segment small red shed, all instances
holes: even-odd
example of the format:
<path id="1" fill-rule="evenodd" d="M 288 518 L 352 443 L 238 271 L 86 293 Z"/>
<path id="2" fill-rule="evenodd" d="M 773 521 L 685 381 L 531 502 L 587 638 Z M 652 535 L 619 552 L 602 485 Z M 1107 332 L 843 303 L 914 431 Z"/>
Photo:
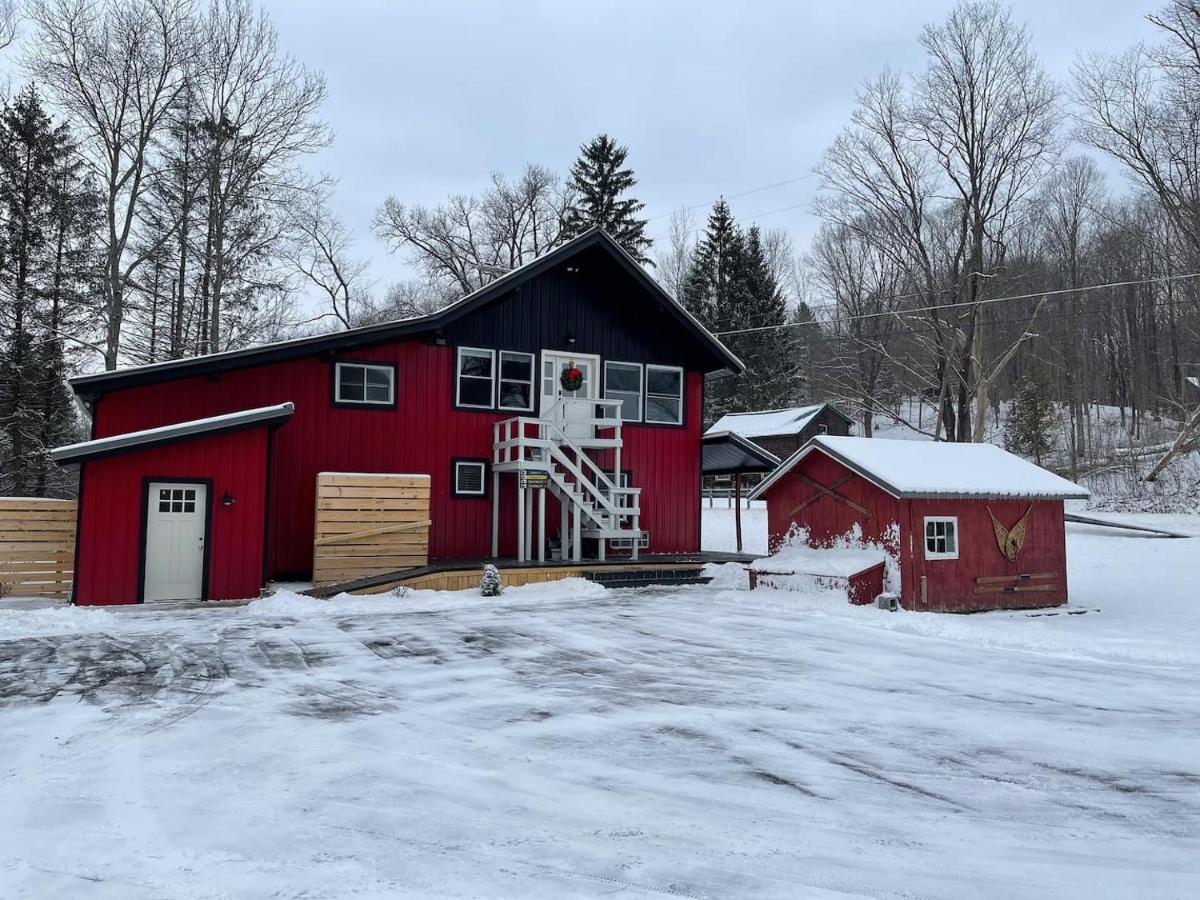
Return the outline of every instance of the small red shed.
<path id="1" fill-rule="evenodd" d="M 817 436 L 781 464 L 750 496 L 767 501 L 770 548 L 774 552 L 796 529 L 804 529 L 811 546 L 826 546 L 859 530 L 864 542 L 881 543 L 894 555 L 900 569 L 900 603 L 905 609 L 952 612 L 1055 606 L 1068 602 L 1063 500 L 1088 498 L 1087 490 L 993 445 Z"/>

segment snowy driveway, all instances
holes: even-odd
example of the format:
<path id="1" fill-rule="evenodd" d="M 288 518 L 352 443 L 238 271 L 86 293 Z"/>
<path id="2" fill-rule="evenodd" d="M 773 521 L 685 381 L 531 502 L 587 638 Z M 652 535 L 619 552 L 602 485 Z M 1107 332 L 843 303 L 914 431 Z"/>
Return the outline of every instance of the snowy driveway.
<path id="1" fill-rule="evenodd" d="M 780 593 L 678 588 L 609 592 L 575 581 L 511 592 L 501 601 L 430 602 L 423 612 L 401 612 L 400 602 L 272 600 L 230 611 L 93 613 L 89 632 L 0 641 L 0 894 L 33 897 L 385 896 L 980 897 L 1194 897 L 1200 889 L 1200 668 L 997 648 L 907 631 L 902 622 L 932 617 L 875 613 L 856 619 L 818 602 L 818 613 Z"/>

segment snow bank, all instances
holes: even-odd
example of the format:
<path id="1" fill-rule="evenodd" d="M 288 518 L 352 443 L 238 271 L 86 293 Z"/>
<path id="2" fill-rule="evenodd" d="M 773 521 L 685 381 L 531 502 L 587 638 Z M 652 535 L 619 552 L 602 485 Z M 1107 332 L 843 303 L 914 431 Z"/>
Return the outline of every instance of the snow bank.
<path id="1" fill-rule="evenodd" d="M 109 632 L 119 630 L 125 623 L 118 622 L 118 617 L 110 612 L 100 609 L 64 605 L 60 606 L 28 609 L 7 608 L 0 609 L 0 640 L 10 640 L 34 637 L 93 632 Z"/>
<path id="2" fill-rule="evenodd" d="M 811 544 L 808 530 L 798 525 L 793 525 L 784 541 L 775 554 L 751 562 L 750 569 L 761 572 L 790 573 L 799 576 L 819 576 L 845 578 L 881 563 L 885 564 L 885 590 L 894 590 L 899 583 L 899 564 L 894 555 L 881 543 L 863 540 L 861 526 L 855 524 L 844 536 L 817 547 Z M 892 525 L 889 534 L 890 543 L 896 544 L 899 538 L 898 526 Z M 808 582 L 801 580 L 798 585 L 802 587 Z"/>
<path id="3" fill-rule="evenodd" d="M 607 592 L 603 586 L 583 578 L 567 578 L 562 580 L 506 588 L 500 597 L 482 597 L 477 588 L 453 591 L 416 590 L 370 595 L 339 594 L 327 600 L 316 599 L 287 590 L 278 590 L 270 596 L 253 601 L 243 609 L 248 616 L 259 618 L 290 617 L 298 618 L 370 613 L 405 613 L 465 608 L 475 606 L 537 604 L 556 600 L 600 598 Z"/>

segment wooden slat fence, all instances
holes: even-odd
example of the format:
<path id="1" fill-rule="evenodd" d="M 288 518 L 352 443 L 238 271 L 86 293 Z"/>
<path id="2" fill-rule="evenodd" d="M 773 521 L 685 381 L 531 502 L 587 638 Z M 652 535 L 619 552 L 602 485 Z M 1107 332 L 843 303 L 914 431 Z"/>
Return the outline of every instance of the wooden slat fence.
<path id="1" fill-rule="evenodd" d="M 350 580 L 426 565 L 428 561 L 430 479 L 428 475 L 395 474 L 320 473 L 317 478 L 313 581 L 318 585 Z"/>
<path id="2" fill-rule="evenodd" d="M 0 597 L 41 597 L 65 599 L 69 596 L 73 571 L 77 501 L 34 498 L 0 498 Z"/>

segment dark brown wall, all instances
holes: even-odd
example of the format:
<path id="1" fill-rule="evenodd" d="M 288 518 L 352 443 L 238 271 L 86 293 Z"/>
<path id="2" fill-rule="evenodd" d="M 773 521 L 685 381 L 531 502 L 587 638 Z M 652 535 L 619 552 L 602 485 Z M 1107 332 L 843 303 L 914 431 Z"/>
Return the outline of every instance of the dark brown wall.
<path id="1" fill-rule="evenodd" d="M 828 409 L 824 409 L 808 423 L 799 433 L 751 438 L 754 443 L 783 460 L 787 458 L 814 436 L 820 433 L 824 433 L 835 436 L 848 436 L 850 432 L 850 424 L 844 419 Z M 825 432 L 821 431 L 820 425 L 826 426 Z"/>

